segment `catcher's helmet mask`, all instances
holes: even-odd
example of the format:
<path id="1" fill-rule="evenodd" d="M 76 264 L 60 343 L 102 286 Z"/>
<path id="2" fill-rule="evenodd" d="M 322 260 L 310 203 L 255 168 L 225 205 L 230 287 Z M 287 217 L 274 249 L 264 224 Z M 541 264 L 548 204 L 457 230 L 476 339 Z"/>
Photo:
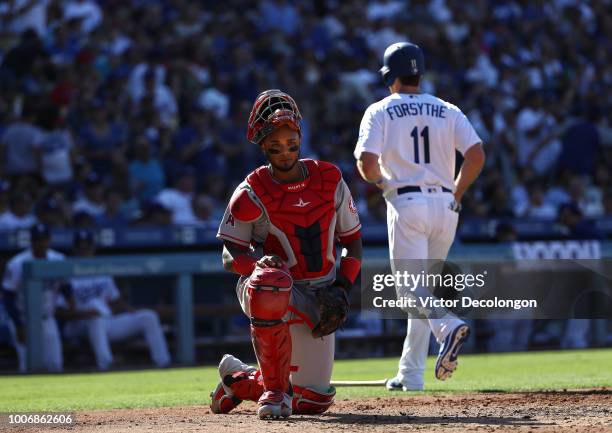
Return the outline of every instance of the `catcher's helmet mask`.
<path id="1" fill-rule="evenodd" d="M 248 123 L 247 139 L 256 144 L 260 144 L 263 139 L 273 131 L 282 126 L 286 125 L 301 134 L 300 122 L 302 117 L 297 105 L 291 96 L 277 89 L 271 89 L 263 92 L 258 96 L 251 110 Z"/>

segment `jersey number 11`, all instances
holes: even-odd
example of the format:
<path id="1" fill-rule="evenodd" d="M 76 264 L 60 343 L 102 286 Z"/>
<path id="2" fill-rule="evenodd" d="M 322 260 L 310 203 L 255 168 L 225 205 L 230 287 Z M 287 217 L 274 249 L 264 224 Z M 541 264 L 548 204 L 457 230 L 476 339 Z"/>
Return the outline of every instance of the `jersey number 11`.
<path id="1" fill-rule="evenodd" d="M 430 163 L 429 137 L 428 126 L 421 131 L 420 135 L 423 139 L 424 145 L 424 164 Z M 420 163 L 419 150 L 419 141 L 418 136 L 419 138 L 418 128 L 415 126 L 410 134 L 413 138 L 414 149 L 415 161 L 416 165 Z"/>

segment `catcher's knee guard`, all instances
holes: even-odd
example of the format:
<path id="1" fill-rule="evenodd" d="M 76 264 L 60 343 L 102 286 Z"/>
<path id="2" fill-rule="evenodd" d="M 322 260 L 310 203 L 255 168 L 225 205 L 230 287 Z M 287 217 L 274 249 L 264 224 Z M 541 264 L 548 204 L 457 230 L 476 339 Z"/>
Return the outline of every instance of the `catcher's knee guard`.
<path id="1" fill-rule="evenodd" d="M 249 295 L 249 307 L 251 318 L 251 334 L 256 356 L 258 360 L 263 378 L 264 391 L 271 391 L 288 392 L 290 388 L 289 383 L 291 352 L 291 338 L 288 325 L 283 319 L 289 305 L 291 289 L 293 281 L 289 273 L 285 269 L 267 268 L 256 268 L 249 280 L 247 287 Z"/>
<path id="2" fill-rule="evenodd" d="M 285 268 L 281 269 L 273 268 L 262 268 L 256 267 L 249 279 L 247 285 L 251 321 L 257 321 L 256 326 L 269 326 L 273 322 L 280 321 L 286 313 L 289 305 L 291 289 L 293 281 L 290 274 Z"/>
<path id="3" fill-rule="evenodd" d="M 294 393 L 292 401 L 293 413 L 296 414 L 319 414 L 325 412 L 333 404 L 336 391 L 334 387 L 330 387 L 329 391 L 325 393 L 318 392 L 306 387 L 302 387 L 297 385 L 293 385 L 293 389 Z"/>

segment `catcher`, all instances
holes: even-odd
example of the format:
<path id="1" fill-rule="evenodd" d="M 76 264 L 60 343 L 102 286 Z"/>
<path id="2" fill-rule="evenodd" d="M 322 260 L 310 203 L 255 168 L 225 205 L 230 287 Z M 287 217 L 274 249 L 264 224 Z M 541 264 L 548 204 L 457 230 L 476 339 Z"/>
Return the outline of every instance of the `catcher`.
<path id="1" fill-rule="evenodd" d="M 301 115 L 293 98 L 280 90 L 266 90 L 257 97 L 249 117 L 247 139 L 260 146 L 269 163 L 251 172 L 235 191 L 226 210 L 217 235 L 223 242 L 223 262 L 225 270 L 241 275 L 236 290 L 241 307 L 250 320 L 251 338 L 260 369 L 250 367 L 231 355 L 225 355 L 219 365 L 221 381 L 212 395 L 211 409 L 215 413 L 228 413 L 243 400 L 258 401 L 258 418 L 286 418 L 292 413 L 317 414 L 326 411 L 333 402 L 335 390 L 330 384 L 334 354 L 334 332 L 346 319 L 349 307 L 348 296 L 360 272 L 362 248 L 359 217 L 349 190 L 336 166 L 327 162 L 299 158 L 301 135 L 300 123 Z M 344 248 L 337 270 L 336 241 Z"/>

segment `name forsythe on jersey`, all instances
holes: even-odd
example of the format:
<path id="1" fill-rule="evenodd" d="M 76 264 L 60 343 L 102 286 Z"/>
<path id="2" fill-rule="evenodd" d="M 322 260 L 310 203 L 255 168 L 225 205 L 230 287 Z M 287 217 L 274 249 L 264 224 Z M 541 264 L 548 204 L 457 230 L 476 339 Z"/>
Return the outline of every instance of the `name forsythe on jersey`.
<path id="1" fill-rule="evenodd" d="M 386 110 L 391 120 L 408 116 L 425 115 L 440 118 L 445 118 L 445 109 L 447 108 L 441 105 L 426 103 L 413 102 L 409 103 L 403 103 L 390 106 L 386 108 Z"/>

